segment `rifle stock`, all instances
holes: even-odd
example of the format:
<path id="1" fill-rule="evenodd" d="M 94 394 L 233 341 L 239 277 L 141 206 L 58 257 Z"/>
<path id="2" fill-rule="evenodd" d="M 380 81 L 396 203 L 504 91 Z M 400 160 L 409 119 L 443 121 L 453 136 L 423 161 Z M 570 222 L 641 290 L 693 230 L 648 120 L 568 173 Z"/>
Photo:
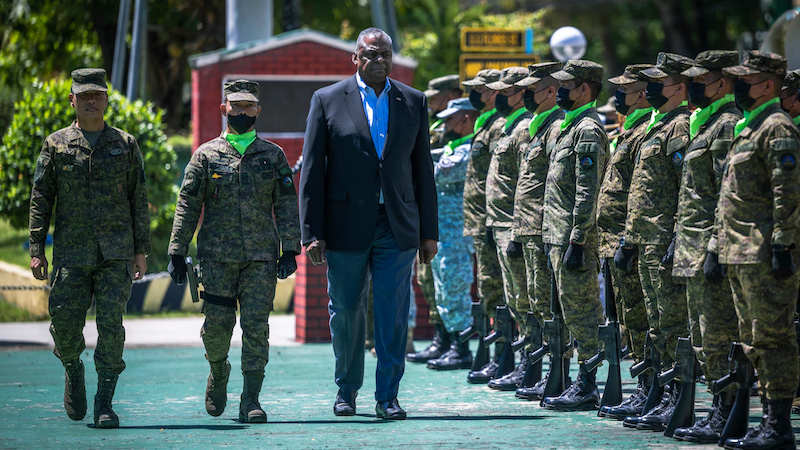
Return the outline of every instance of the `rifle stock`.
<path id="1" fill-rule="evenodd" d="M 550 355 L 550 368 L 548 380 L 545 386 L 541 404 L 543 404 L 545 398 L 560 396 L 566 388 L 568 376 L 564 359 L 568 352 L 573 348 L 570 341 L 568 345 L 568 339 L 558 292 L 557 283 L 554 272 L 551 270 L 551 310 L 553 319 L 545 321 L 543 329 L 544 334 L 547 335 L 549 340 L 547 344 Z"/>
<path id="2" fill-rule="evenodd" d="M 597 354 L 584 363 L 591 372 L 601 365 L 603 360 L 608 361 L 609 367 L 606 383 L 601 401 L 600 406 L 607 406 L 619 405 L 622 401 L 621 371 L 620 364 L 626 350 L 621 348 L 621 334 L 617 312 L 610 266 L 613 262 L 612 258 L 604 258 L 603 267 L 605 295 L 605 312 L 607 320 L 606 324 L 599 326 L 598 335 L 599 339 L 603 344 L 603 349 L 599 350 Z"/>
<path id="3" fill-rule="evenodd" d="M 735 382 L 738 386 L 735 396 L 735 400 L 728 419 L 722 432 L 719 443 L 721 447 L 728 438 L 743 437 L 747 431 L 749 416 L 749 401 L 751 385 L 755 379 L 753 367 L 740 342 L 733 342 L 728 356 L 729 364 L 729 374 L 712 383 L 712 393 L 718 394 Z"/>
<path id="4" fill-rule="evenodd" d="M 515 365 L 514 360 L 514 354 L 511 350 L 511 342 L 513 338 L 514 322 L 510 312 L 506 306 L 498 306 L 496 312 L 494 330 L 482 340 L 483 346 L 487 348 L 498 341 L 504 344 L 502 350 L 498 363 L 498 368 L 495 377 L 499 378 L 514 370 Z"/>
<path id="5" fill-rule="evenodd" d="M 676 354 L 678 361 L 675 368 L 680 369 L 676 377 L 680 382 L 680 391 L 674 412 L 668 423 L 664 432 L 665 437 L 666 436 L 671 438 L 676 428 L 689 427 L 693 425 L 695 421 L 694 409 L 696 385 L 695 381 L 696 377 L 697 364 L 694 350 L 692 346 L 689 338 L 678 338 L 678 342 L 676 348 Z"/>
<path id="6" fill-rule="evenodd" d="M 466 329 L 459 333 L 459 340 L 462 344 L 467 341 L 475 334 L 481 341 L 488 334 L 489 324 L 489 319 L 485 312 L 482 302 L 472 302 L 472 310 L 473 323 Z M 479 370 L 489 362 L 489 355 L 488 348 L 480 342 L 477 348 L 475 357 L 472 364 L 471 371 Z"/>

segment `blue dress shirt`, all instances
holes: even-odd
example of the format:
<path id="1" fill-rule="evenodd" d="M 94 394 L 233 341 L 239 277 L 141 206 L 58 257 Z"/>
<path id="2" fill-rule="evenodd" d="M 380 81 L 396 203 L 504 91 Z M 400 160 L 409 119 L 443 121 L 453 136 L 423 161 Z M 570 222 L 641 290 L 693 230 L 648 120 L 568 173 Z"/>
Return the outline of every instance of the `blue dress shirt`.
<path id="1" fill-rule="evenodd" d="M 388 93 L 391 87 L 388 78 L 382 91 L 377 95 L 371 87 L 368 87 L 357 72 L 356 77 L 360 95 L 370 129 L 371 137 L 379 159 L 381 159 L 385 144 L 387 135 L 389 114 Z"/>

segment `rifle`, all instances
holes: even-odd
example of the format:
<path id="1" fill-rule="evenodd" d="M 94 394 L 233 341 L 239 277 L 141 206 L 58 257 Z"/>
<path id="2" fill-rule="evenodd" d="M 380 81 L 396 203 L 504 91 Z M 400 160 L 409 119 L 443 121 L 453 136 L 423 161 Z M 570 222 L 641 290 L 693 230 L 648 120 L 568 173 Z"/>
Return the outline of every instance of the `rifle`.
<path id="1" fill-rule="evenodd" d="M 187 267 L 187 277 L 189 284 L 188 288 L 189 288 L 193 303 L 199 302 L 200 298 L 199 290 L 200 268 L 193 265 L 193 261 L 191 257 L 187 256 L 185 260 Z"/>
<path id="2" fill-rule="evenodd" d="M 729 366 L 729 373 L 712 383 L 712 391 L 716 396 L 733 383 L 737 383 L 738 387 L 729 417 L 721 434 L 719 442 L 721 446 L 728 438 L 743 437 L 747 431 L 749 416 L 749 404 L 750 390 L 755 378 L 754 369 L 740 342 L 733 342 L 728 356 Z"/>
<path id="3" fill-rule="evenodd" d="M 553 320 L 546 320 L 544 323 L 543 331 L 548 337 L 547 347 L 550 354 L 550 368 L 548 380 L 545 386 L 542 399 L 539 405 L 543 405 L 544 399 L 548 397 L 556 397 L 561 395 L 566 388 L 568 374 L 564 360 L 565 355 L 572 351 L 573 346 L 567 335 L 567 331 L 564 322 L 555 275 L 554 271 L 551 271 L 551 311 L 553 316 Z"/>
<path id="4" fill-rule="evenodd" d="M 529 333 L 520 339 L 512 343 L 512 351 L 516 352 L 525 345 L 530 344 L 537 349 L 542 346 L 542 327 L 534 312 L 528 311 L 526 317 L 526 327 Z M 525 370 L 524 376 L 519 387 L 531 387 L 541 380 L 542 365 L 541 358 L 534 362 L 532 362 L 529 357 Z"/>
<path id="5" fill-rule="evenodd" d="M 663 386 L 675 379 L 680 380 L 680 391 L 674 411 L 664 431 L 664 435 L 671 438 L 675 429 L 683 427 L 689 427 L 693 425 L 695 421 L 694 408 L 696 384 L 695 384 L 697 364 L 693 347 L 689 338 L 678 338 L 678 342 L 676 348 L 676 354 L 678 360 L 673 368 L 658 376 L 658 384 Z"/>
<path id="6" fill-rule="evenodd" d="M 620 362 L 623 357 L 629 353 L 628 348 L 621 348 L 621 335 L 612 283 L 610 266 L 613 262 L 611 258 L 604 258 L 603 269 L 606 304 L 605 310 L 607 321 L 605 325 L 599 326 L 599 340 L 604 343 L 604 348 L 585 362 L 586 367 L 589 372 L 596 370 L 604 360 L 608 361 L 609 366 L 607 379 L 600 406 L 614 406 L 622 403 L 622 394 Z"/>
<path id="7" fill-rule="evenodd" d="M 494 378 L 499 378 L 513 371 L 515 367 L 514 354 L 511 349 L 514 327 L 515 323 L 507 306 L 497 306 L 493 332 L 483 338 L 483 346 L 487 348 L 497 341 L 504 344 L 498 362 L 498 368 Z"/>
<path id="8" fill-rule="evenodd" d="M 489 332 L 489 319 L 485 312 L 484 308 L 481 302 L 473 302 L 471 308 L 473 320 L 471 325 L 466 329 L 459 333 L 459 341 L 462 343 L 467 342 L 473 335 L 477 335 L 479 339 L 483 339 Z M 475 358 L 473 360 L 471 371 L 481 370 L 489 361 L 489 355 L 488 348 L 483 345 L 478 345 Z"/>
<path id="9" fill-rule="evenodd" d="M 645 337 L 644 350 L 645 358 L 640 362 L 634 365 L 630 369 L 631 377 L 636 378 L 646 371 L 652 371 L 655 378 L 661 364 L 661 357 L 649 332 Z M 648 393 L 647 399 L 643 407 L 643 411 L 646 412 L 651 410 L 660 403 L 663 392 L 663 387 L 655 380 L 654 380 Z"/>

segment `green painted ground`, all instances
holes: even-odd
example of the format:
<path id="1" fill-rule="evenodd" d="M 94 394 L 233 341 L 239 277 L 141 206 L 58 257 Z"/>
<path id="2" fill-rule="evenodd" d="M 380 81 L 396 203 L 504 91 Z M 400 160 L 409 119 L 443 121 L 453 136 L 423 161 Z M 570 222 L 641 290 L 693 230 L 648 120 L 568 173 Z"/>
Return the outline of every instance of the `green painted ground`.
<path id="1" fill-rule="evenodd" d="M 238 368 L 240 348 L 232 349 L 232 372 L 228 408 L 220 419 L 205 414 L 203 397 L 208 367 L 200 348 L 134 349 L 124 352 L 128 368 L 122 375 L 114 404 L 123 428 L 116 430 L 93 430 L 91 411 L 81 423 L 68 420 L 62 406 L 63 370 L 55 357 L 48 351 L 0 351 L 0 448 L 210 448 L 247 446 L 253 448 L 381 448 L 394 447 L 452 449 L 462 448 L 625 449 L 699 448 L 650 432 L 625 430 L 620 422 L 597 418 L 594 412 L 556 413 L 543 410 L 537 404 L 516 399 L 512 394 L 465 383 L 466 371 L 434 372 L 416 364 L 408 364 L 399 400 L 410 416 L 405 422 L 384 422 L 375 418 L 373 396 L 375 359 L 367 354 L 367 376 L 358 401 L 358 416 L 338 419 L 331 412 L 336 390 L 333 380 L 333 356 L 330 344 L 272 349 L 261 399 L 270 423 L 263 425 L 238 424 L 238 395 L 242 382 Z M 94 395 L 96 379 L 89 352 L 83 356 L 87 366 L 87 385 L 90 397 Z M 708 407 L 708 395 L 700 384 L 701 408 Z M 598 379 L 606 379 L 602 367 Z M 634 387 L 630 381 L 625 394 Z"/>

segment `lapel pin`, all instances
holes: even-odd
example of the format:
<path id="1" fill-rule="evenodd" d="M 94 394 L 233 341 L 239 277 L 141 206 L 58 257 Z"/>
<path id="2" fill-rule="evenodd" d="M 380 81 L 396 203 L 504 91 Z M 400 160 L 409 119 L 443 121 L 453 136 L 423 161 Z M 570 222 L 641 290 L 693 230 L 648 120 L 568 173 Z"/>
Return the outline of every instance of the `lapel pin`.
<path id="1" fill-rule="evenodd" d="M 402 101 L 400 97 L 396 97 L 396 101 Z"/>

